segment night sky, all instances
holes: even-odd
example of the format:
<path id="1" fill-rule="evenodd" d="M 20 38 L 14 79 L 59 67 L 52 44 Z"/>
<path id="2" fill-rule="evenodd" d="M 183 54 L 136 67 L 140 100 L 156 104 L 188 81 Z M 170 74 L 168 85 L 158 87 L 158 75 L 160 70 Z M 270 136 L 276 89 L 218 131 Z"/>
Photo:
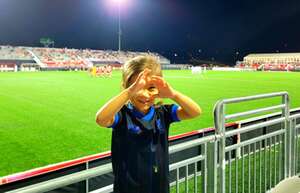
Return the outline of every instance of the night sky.
<path id="1" fill-rule="evenodd" d="M 247 53 L 280 52 L 300 52 L 300 0 L 280 0 L 209 0 L 205 1 L 199 0 L 127 0 L 126 4 L 122 6 L 121 14 L 122 22 L 122 49 L 136 51 L 152 51 L 157 52 L 171 59 L 172 62 L 187 62 L 192 58 L 207 60 L 214 60 L 230 64 L 237 58 L 241 60 Z M 41 46 L 38 41 L 42 37 L 49 37 L 55 40 L 55 47 L 106 49 L 118 50 L 118 13 L 117 4 L 112 4 L 113 0 L 0 0 L 0 45 Z"/>

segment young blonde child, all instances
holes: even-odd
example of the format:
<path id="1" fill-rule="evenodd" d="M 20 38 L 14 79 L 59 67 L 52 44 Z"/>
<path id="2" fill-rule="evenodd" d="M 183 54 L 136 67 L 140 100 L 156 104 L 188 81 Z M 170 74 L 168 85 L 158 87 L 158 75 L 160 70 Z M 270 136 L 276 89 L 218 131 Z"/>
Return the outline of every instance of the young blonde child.
<path id="1" fill-rule="evenodd" d="M 112 133 L 112 161 L 114 177 L 114 193 L 169 193 L 169 176 L 168 139 L 169 127 L 171 123 L 196 117 L 201 114 L 201 109 L 193 100 L 171 87 L 163 78 L 160 65 L 154 57 L 148 56 L 139 56 L 127 62 L 123 68 L 123 80 L 122 84 L 123 90 L 116 96 L 107 102 L 96 114 L 96 121 L 100 126 L 113 128 Z M 178 104 L 162 105 L 155 105 L 155 99 L 167 98 L 171 99 Z"/>

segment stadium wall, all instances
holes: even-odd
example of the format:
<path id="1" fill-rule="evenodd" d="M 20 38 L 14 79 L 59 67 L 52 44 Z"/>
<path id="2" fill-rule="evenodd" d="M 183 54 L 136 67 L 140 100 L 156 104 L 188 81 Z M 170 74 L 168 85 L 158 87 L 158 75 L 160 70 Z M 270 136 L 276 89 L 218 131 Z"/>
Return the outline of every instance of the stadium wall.
<path id="1" fill-rule="evenodd" d="M 18 66 L 19 66 L 24 63 L 37 63 L 33 60 L 0 60 L 0 64 L 6 64 L 13 63 L 17 65 Z"/>
<path id="2" fill-rule="evenodd" d="M 33 60 L 0 60 L 0 66 L 11 65 L 16 65 L 17 67 L 17 71 L 20 71 L 20 68 L 22 64 L 27 63 L 37 63 Z"/>

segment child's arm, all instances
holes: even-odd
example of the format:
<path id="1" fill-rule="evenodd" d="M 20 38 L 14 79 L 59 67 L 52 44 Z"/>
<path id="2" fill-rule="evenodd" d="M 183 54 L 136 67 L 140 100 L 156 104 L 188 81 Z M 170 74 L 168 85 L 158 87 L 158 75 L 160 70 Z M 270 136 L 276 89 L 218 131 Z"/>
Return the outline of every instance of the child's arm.
<path id="1" fill-rule="evenodd" d="M 119 112 L 122 107 L 129 99 L 129 91 L 130 90 L 126 89 L 119 94 L 110 100 L 103 106 L 100 109 L 97 113 L 96 116 L 96 123 L 101 126 L 106 127 L 108 127 L 112 125 L 114 121 L 114 117 L 117 112 Z"/>
<path id="2" fill-rule="evenodd" d="M 180 106 L 177 111 L 177 115 L 180 120 L 189 119 L 199 116 L 202 112 L 202 111 L 199 105 L 196 103 L 189 97 L 175 90 L 172 98 L 171 99 L 173 100 L 180 105 Z"/>
<path id="3" fill-rule="evenodd" d="M 96 114 L 96 123 L 101 126 L 106 127 L 107 127 L 111 126 L 114 122 L 114 118 L 116 113 L 118 113 L 124 104 L 130 99 L 132 95 L 138 91 L 139 89 L 143 88 L 146 83 L 146 77 L 149 73 L 148 69 L 141 72 L 136 79 L 136 80 L 129 88 L 125 89 L 119 94 L 110 100 L 103 106 L 100 109 Z"/>
<path id="4" fill-rule="evenodd" d="M 180 120 L 189 119 L 199 116 L 202 112 L 202 111 L 198 104 L 193 101 L 192 99 L 185 95 L 173 89 L 162 77 L 156 76 L 152 76 L 152 80 L 157 87 L 159 91 L 159 97 L 164 98 L 169 98 L 173 100 L 180 105 L 180 106 L 177 111 L 177 115 Z"/>

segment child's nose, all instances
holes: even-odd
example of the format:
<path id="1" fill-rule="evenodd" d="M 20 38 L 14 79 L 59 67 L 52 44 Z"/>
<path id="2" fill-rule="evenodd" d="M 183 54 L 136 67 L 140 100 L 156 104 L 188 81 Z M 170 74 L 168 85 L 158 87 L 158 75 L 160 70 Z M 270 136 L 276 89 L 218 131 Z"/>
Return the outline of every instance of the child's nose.
<path id="1" fill-rule="evenodd" d="M 144 89 L 142 93 L 143 96 L 147 98 L 148 98 L 152 95 L 151 94 L 147 89 Z"/>

